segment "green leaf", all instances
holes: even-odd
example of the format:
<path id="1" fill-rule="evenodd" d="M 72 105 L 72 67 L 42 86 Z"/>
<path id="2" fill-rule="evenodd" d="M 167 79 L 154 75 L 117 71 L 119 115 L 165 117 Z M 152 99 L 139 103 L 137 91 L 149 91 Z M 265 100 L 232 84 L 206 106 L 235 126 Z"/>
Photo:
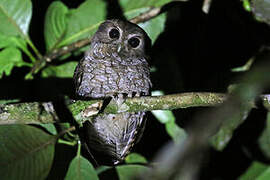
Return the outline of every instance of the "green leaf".
<path id="1" fill-rule="evenodd" d="M 20 49 L 31 58 L 32 58 L 32 54 L 31 53 L 28 49 L 27 46 L 27 42 L 23 39 L 21 37 L 13 36 L 7 36 L 1 33 L 0 34 L 0 48 L 15 47 L 19 48 Z"/>
<path id="2" fill-rule="evenodd" d="M 249 0 L 243 0 L 243 6 L 246 11 L 251 12 L 251 8 Z"/>
<path id="3" fill-rule="evenodd" d="M 255 162 L 257 161 L 253 162 L 249 168 L 248 168 L 244 174 L 240 176 L 239 180 L 248 180 L 255 179 L 263 173 L 267 168 L 267 166 L 266 165 L 259 162 Z"/>
<path id="4" fill-rule="evenodd" d="M 171 121 L 175 121 L 175 118 L 172 112 L 173 111 L 167 110 L 153 110 L 152 113 L 157 119 L 157 121 L 158 119 L 160 123 L 165 124 Z"/>
<path id="5" fill-rule="evenodd" d="M 20 49 L 23 45 L 25 47 L 27 46 L 26 41 L 25 41 L 22 39 L 18 37 L 14 36 L 7 36 L 1 33 L 0 34 L 0 48 L 13 47 L 20 47 Z"/>
<path id="6" fill-rule="evenodd" d="M 166 14 L 162 14 L 146 22 L 142 23 L 139 24 L 140 27 L 144 29 L 150 38 L 153 44 L 159 35 L 160 33 L 164 31 L 166 18 Z"/>
<path id="7" fill-rule="evenodd" d="M 141 155 L 137 153 L 133 153 L 129 154 L 125 159 L 125 162 L 128 163 L 147 163 L 147 162 L 146 158 Z"/>
<path id="8" fill-rule="evenodd" d="M 80 155 L 77 155 L 71 162 L 69 166 L 69 168 L 67 174 L 65 178 L 67 180 L 89 180 L 89 179 L 93 180 L 97 180 L 99 179 L 95 170 L 91 163 L 86 159 Z"/>
<path id="9" fill-rule="evenodd" d="M 262 133 L 260 137 L 259 136 L 258 144 L 261 150 L 265 156 L 269 159 L 270 159 L 270 112 L 268 112 L 267 115 L 267 119 L 265 128 Z"/>
<path id="10" fill-rule="evenodd" d="M 67 18 L 66 16 L 69 10 L 68 9 L 63 3 L 59 1 L 54 1 L 56 2 L 51 3 L 46 13 L 45 18 L 44 32 L 46 47 L 47 51 L 51 49 L 55 46 L 61 41 L 64 36 L 67 25 Z"/>
<path id="11" fill-rule="evenodd" d="M 248 71 L 252 65 L 255 59 L 254 57 L 252 58 L 250 58 L 245 65 L 244 65 L 240 67 L 232 68 L 231 71 L 234 72 L 241 72 Z"/>
<path id="12" fill-rule="evenodd" d="M 159 7 L 165 5 L 165 4 L 170 2 L 172 0 L 152 0 L 146 1 L 142 0 L 138 1 L 126 0 L 120 0 L 120 4 L 123 8 L 124 13 L 127 18 L 130 19 L 143 13 L 149 10 L 153 7 Z M 139 23 L 138 25 L 144 29 L 149 36 L 152 41 L 152 43 L 154 43 L 160 33 L 164 31 L 165 25 L 166 17 L 165 13 L 160 15 L 148 21 L 143 23 Z"/>
<path id="13" fill-rule="evenodd" d="M 179 127 L 175 122 L 175 116 L 174 116 L 172 111 L 168 110 L 155 110 L 150 112 L 152 112 L 152 113 L 160 123 L 165 124 L 166 130 L 168 134 L 174 141 L 178 143 L 185 139 L 187 135 L 186 134 L 185 130 Z M 152 94 L 152 96 L 156 96 L 163 95 L 165 94 L 161 91 L 153 91 Z"/>
<path id="14" fill-rule="evenodd" d="M 69 44 L 76 41 L 80 39 L 86 38 L 91 36 L 97 28 L 99 24 L 105 20 L 106 16 L 106 3 L 105 1 L 95 0 L 88 0 L 83 3 L 76 9 L 70 10 L 67 16 L 68 16 L 68 21 L 67 30 L 64 36 L 62 41 L 58 44 L 57 48 L 63 45 Z"/>
<path id="15" fill-rule="evenodd" d="M 142 0 L 136 0 L 138 1 L 130 0 L 120 0 L 119 2 L 125 13 L 129 18 L 133 18 L 129 16 L 131 15 L 129 14 L 133 14 L 134 15 L 133 17 L 137 16 L 132 13 L 135 13 L 133 12 L 139 11 L 139 10 L 144 8 L 159 7 L 165 5 L 165 4 L 170 2 L 173 0 L 146 0 L 148 1 Z"/>
<path id="16" fill-rule="evenodd" d="M 106 171 L 111 169 L 113 167 L 111 166 L 99 166 L 96 170 L 97 174 L 99 175 Z"/>
<path id="17" fill-rule="evenodd" d="M 269 180 L 270 178 L 270 167 L 268 167 L 261 175 L 256 178 L 256 180 Z"/>
<path id="18" fill-rule="evenodd" d="M 186 132 L 175 123 L 175 118 L 172 112 L 173 111 L 167 110 L 155 110 L 150 112 L 152 112 L 152 113 L 156 118 L 158 120 L 162 123 L 165 124 L 166 130 L 168 134 L 174 141 L 174 142 L 178 142 L 177 143 L 185 139 L 186 137 Z"/>
<path id="19" fill-rule="evenodd" d="M 137 176 L 139 176 L 148 171 L 150 168 L 147 167 L 142 165 L 128 164 L 130 165 L 124 165 L 116 166 L 116 170 L 119 178 L 119 180 L 123 180 L 132 179 Z"/>
<path id="20" fill-rule="evenodd" d="M 0 125 L 0 152 L 1 156 L 0 165 L 0 175 L 1 179 L 17 180 L 18 179 L 27 179 L 31 180 L 40 179 L 45 179 L 49 172 L 53 161 L 54 153 L 54 144 L 56 140 L 55 136 L 50 135 L 39 129 L 31 126 L 25 125 Z"/>
<path id="21" fill-rule="evenodd" d="M 55 126 L 53 125 L 55 124 L 38 124 L 41 126 L 47 130 L 47 131 L 53 135 L 57 135 L 57 131 Z"/>
<path id="22" fill-rule="evenodd" d="M 116 166 L 116 169 L 118 174 L 119 180 L 126 180 L 134 178 L 136 176 L 138 176 L 142 174 L 143 173 L 147 172 L 150 168 L 147 167 L 142 165 L 133 165 L 129 164 L 131 165 L 124 165 Z"/>
<path id="23" fill-rule="evenodd" d="M 32 14 L 32 4 L 30 0 L 12 0 L 14 1 L 6 0 L 0 0 L 0 33 L 2 33 L 9 36 L 15 36 L 17 35 L 23 37 L 23 39 L 27 39 L 27 35 Z"/>
<path id="24" fill-rule="evenodd" d="M 244 109 L 240 112 L 234 116 L 232 116 L 222 124 L 219 130 L 214 136 L 210 138 L 210 142 L 211 144 L 215 149 L 220 151 L 224 149 L 231 139 L 233 135 L 233 133 L 237 128 L 239 126 L 245 121 L 251 109 L 251 107 L 247 107 L 249 108 Z"/>
<path id="25" fill-rule="evenodd" d="M 49 66 L 44 70 L 42 72 L 42 77 L 51 77 L 68 78 L 72 78 L 74 73 L 75 68 L 77 64 L 77 62 L 69 62 L 61 65 L 55 66 Z"/>
<path id="26" fill-rule="evenodd" d="M 174 141 L 174 142 L 179 143 L 186 139 L 187 135 L 184 129 L 179 127 L 175 122 L 176 121 L 169 121 L 169 122 L 165 124 L 166 130 L 168 134 Z"/>
<path id="27" fill-rule="evenodd" d="M 17 48 L 13 48 L 9 47 L 11 48 L 7 48 L 1 51 L 0 52 L 0 79 L 3 75 L 4 72 L 7 76 L 10 75 L 12 68 L 16 66 L 19 67 L 25 65 L 27 65 L 27 63 L 23 62 L 22 58 L 21 53 Z"/>

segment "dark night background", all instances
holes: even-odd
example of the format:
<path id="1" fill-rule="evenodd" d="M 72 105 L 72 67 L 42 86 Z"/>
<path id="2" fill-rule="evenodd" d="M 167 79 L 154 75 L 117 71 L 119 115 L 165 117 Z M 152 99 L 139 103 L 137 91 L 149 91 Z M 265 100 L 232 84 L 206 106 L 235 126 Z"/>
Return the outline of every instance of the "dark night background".
<path id="1" fill-rule="evenodd" d="M 262 45 L 269 44 L 270 40 L 270 33 L 269 27 L 265 24 L 257 22 L 250 13 L 246 12 L 243 8 L 242 3 L 236 0 L 213 0 L 209 14 L 202 13 L 202 1 L 194 0 L 185 3 L 179 2 L 172 3 L 165 8 L 168 12 L 165 30 L 158 38 L 153 47 L 151 64 L 157 68 L 157 71 L 152 74 L 153 90 L 162 90 L 167 94 L 186 92 L 220 92 L 225 93 L 228 87 L 242 73 L 235 73 L 231 72 L 231 68 L 242 66 L 257 52 Z M 250 156 L 254 159 L 265 161 L 263 156 L 256 147 L 256 141 L 264 125 L 266 112 L 262 109 L 251 111 L 251 116 L 237 130 L 234 135 L 232 140 L 223 152 L 218 152 L 211 149 L 204 161 L 201 176 L 202 179 L 234 179 L 240 175 L 250 165 L 251 161 Z M 24 76 L 30 70 L 27 68 L 15 68 L 12 72 L 11 76 L 5 77 L 0 80 L 0 99 L 20 99 L 23 101 L 43 101 L 54 100 L 61 95 L 68 95 L 73 98 L 72 83 L 72 79 L 59 79 L 54 78 L 42 79 L 37 75 L 34 80 L 28 81 L 24 81 Z M 160 124 L 149 112 L 149 118 L 144 135 L 140 143 L 135 147 L 135 151 L 140 153 L 150 160 L 154 157 L 153 155 L 170 139 L 166 132 L 164 125 Z M 43 25 L 45 13 L 51 1 L 32 1 L 33 5 L 33 15 L 30 28 L 30 37 L 40 50 L 44 53 L 45 51 L 43 35 Z M 194 115 L 205 109 L 199 108 L 184 109 L 176 110 L 174 112 L 178 124 L 184 128 L 190 124 Z M 108 1 L 110 6 L 108 16 L 117 18 L 121 16 L 118 5 L 112 1 Z M 76 7 L 84 1 L 66 0 L 64 2 L 69 8 Z M 58 159 L 58 168 L 65 163 L 63 160 L 68 160 L 67 156 L 63 157 L 59 154 Z M 82 56 L 71 56 L 67 61 L 78 61 Z M 249 155 L 247 155 L 246 151 L 249 151 Z"/>

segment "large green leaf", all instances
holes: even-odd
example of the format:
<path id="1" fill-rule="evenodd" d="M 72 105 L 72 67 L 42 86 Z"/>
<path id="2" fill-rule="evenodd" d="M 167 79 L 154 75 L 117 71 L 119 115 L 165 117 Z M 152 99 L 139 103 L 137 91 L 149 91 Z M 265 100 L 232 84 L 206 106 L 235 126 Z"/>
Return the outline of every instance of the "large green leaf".
<path id="1" fill-rule="evenodd" d="M 148 167 L 141 165 L 133 165 L 129 164 L 131 165 L 124 165 L 116 166 L 116 169 L 118 174 L 119 180 L 125 180 L 134 179 L 134 177 L 139 176 L 148 171 L 149 169 Z"/>
<path id="2" fill-rule="evenodd" d="M 22 49 L 27 47 L 26 41 L 18 37 L 14 36 L 7 36 L 1 33 L 0 34 L 0 48 L 13 47 L 17 47 L 22 48 Z"/>
<path id="3" fill-rule="evenodd" d="M 43 127 L 45 129 L 50 133 L 53 135 L 57 135 L 57 130 L 54 124 L 39 124 L 39 126 Z"/>
<path id="4" fill-rule="evenodd" d="M 251 109 L 251 107 L 244 107 L 246 108 L 242 108 L 241 112 L 237 113 L 234 115 L 230 117 L 231 118 L 225 121 L 221 124 L 220 128 L 216 134 L 210 138 L 210 142 L 213 147 L 217 150 L 221 151 L 224 149 L 231 139 L 235 130 L 245 121 Z"/>
<path id="5" fill-rule="evenodd" d="M 68 13 L 68 9 L 63 3 L 59 1 L 54 1 L 49 7 L 46 13 L 45 18 L 44 32 L 46 47 L 47 51 L 55 46 L 61 41 L 64 36 L 66 28 L 67 22 L 66 14 Z"/>
<path id="6" fill-rule="evenodd" d="M 65 178 L 67 180 L 97 180 L 99 179 L 95 170 L 91 163 L 86 159 L 80 155 L 77 155 L 72 161 L 70 164 L 67 174 Z"/>
<path id="7" fill-rule="evenodd" d="M 6 35 L 13 36 L 19 35 L 25 39 L 27 36 L 28 31 L 31 17 L 32 15 L 32 4 L 30 0 L 11 0 L 13 1 L 7 0 L 0 0 L 0 32 Z"/>
<path id="8" fill-rule="evenodd" d="M 133 153 L 129 154 L 125 159 L 125 162 L 128 163 L 147 163 L 147 162 L 146 158 L 141 155 L 137 153 Z"/>
<path id="9" fill-rule="evenodd" d="M 6 75 L 10 75 L 12 68 L 15 66 L 19 67 L 23 65 L 26 65 L 26 63 L 22 61 L 22 59 L 21 52 L 16 48 L 15 48 L 9 47 L 11 48 L 7 48 L 1 51 L 0 52 L 0 79 L 2 76 L 4 72 Z"/>
<path id="10" fill-rule="evenodd" d="M 61 65 L 55 66 L 50 66 L 46 68 L 46 69 L 42 71 L 42 77 L 51 77 L 68 78 L 72 78 L 74 73 L 75 68 L 77 64 L 77 62 L 69 62 Z"/>
<path id="11" fill-rule="evenodd" d="M 144 29 L 152 41 L 153 44 L 157 38 L 158 37 L 160 33 L 162 33 L 165 27 L 166 15 L 167 14 L 162 14 L 158 16 L 149 21 L 142 23 L 139 24 L 140 27 Z"/>
<path id="12" fill-rule="evenodd" d="M 261 175 L 256 178 L 256 180 L 269 180 L 270 178 L 270 167 L 268 167 Z"/>
<path id="13" fill-rule="evenodd" d="M 266 165 L 259 162 L 255 162 L 257 161 L 253 162 L 243 175 L 242 174 L 239 178 L 239 180 L 251 180 L 255 179 L 261 175 L 265 172 L 266 169 L 267 171 L 267 167 Z"/>
<path id="14" fill-rule="evenodd" d="M 9 179 L 7 180 L 29 179 L 27 180 L 45 179 L 49 172 L 53 161 L 54 153 L 54 144 L 56 140 L 55 136 L 50 135 L 39 129 L 31 126 L 25 125 L 1 125 L 0 128 L 0 176 L 2 180 Z"/>
<path id="15" fill-rule="evenodd" d="M 20 49 L 30 57 L 31 56 L 31 52 L 28 50 L 27 46 L 27 42 L 23 39 L 21 37 L 15 36 L 10 36 L 4 35 L 4 34 L 0 32 L 0 48 L 15 47 L 19 48 Z"/>
<path id="16" fill-rule="evenodd" d="M 64 37 L 63 36 L 63 41 L 57 46 L 65 45 L 73 42 L 80 39 L 90 37 L 94 32 L 100 23 L 105 20 L 106 14 L 106 2 L 101 0 L 88 0 L 83 3 L 76 9 L 70 10 L 68 14 L 68 21 L 67 30 Z"/>
<path id="17" fill-rule="evenodd" d="M 261 150 L 268 159 L 270 159 L 270 112 L 268 112 L 267 115 L 267 119 L 265 128 L 262 133 L 260 137 L 259 136 L 258 144 Z"/>

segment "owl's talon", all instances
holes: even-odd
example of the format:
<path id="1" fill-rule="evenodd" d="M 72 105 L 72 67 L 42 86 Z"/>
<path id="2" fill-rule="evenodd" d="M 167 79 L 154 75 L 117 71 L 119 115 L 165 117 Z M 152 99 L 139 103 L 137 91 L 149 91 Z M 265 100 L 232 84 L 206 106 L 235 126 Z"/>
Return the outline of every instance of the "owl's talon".
<path id="1" fill-rule="evenodd" d="M 118 106 L 120 106 L 125 102 L 126 98 L 128 95 L 124 93 L 118 93 L 120 94 L 115 94 L 113 97 L 113 98 Z"/>
<path id="2" fill-rule="evenodd" d="M 129 92 L 127 96 L 127 97 L 132 98 L 133 96 L 133 92 Z"/>
<path id="3" fill-rule="evenodd" d="M 128 92 L 128 97 L 131 98 L 136 97 L 140 97 L 141 95 L 141 93 L 139 92 L 130 92 L 129 94 Z"/>
<path id="4" fill-rule="evenodd" d="M 136 92 L 135 97 L 140 97 L 141 96 L 141 92 Z"/>

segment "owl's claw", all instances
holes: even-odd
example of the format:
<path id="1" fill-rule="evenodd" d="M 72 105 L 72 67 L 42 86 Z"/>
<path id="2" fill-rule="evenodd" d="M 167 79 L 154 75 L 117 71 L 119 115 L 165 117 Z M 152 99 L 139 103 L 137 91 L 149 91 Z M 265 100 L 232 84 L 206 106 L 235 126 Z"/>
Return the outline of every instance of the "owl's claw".
<path id="1" fill-rule="evenodd" d="M 126 99 L 126 94 L 122 93 L 118 93 L 120 94 L 115 94 L 113 97 L 113 98 L 118 106 L 120 107 L 125 101 Z"/>
<path id="2" fill-rule="evenodd" d="M 128 93 L 128 96 L 126 96 L 130 98 L 135 97 L 140 97 L 142 93 L 140 92 L 132 92 Z"/>
<path id="3" fill-rule="evenodd" d="M 125 101 L 127 97 L 130 98 L 137 97 L 141 97 L 142 93 L 140 92 L 129 92 L 128 94 L 124 93 L 121 93 L 113 95 L 113 99 L 114 99 L 118 106 L 121 106 Z"/>
<path id="4" fill-rule="evenodd" d="M 129 92 L 128 95 L 129 98 L 132 98 L 133 96 L 133 92 Z"/>

